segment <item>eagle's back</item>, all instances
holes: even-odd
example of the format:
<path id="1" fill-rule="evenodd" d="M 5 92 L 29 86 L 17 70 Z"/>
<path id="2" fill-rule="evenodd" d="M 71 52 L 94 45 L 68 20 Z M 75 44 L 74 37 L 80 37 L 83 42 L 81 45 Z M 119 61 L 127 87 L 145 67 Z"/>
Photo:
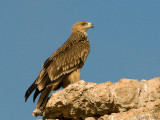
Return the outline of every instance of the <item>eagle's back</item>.
<path id="1" fill-rule="evenodd" d="M 88 40 L 88 36 L 85 34 L 81 32 L 75 32 L 73 33 L 72 33 L 68 40 L 59 48 L 51 55 L 51 57 L 46 60 L 43 66 L 46 70 L 48 74 L 51 81 L 58 79 L 59 77 L 63 75 L 68 74 L 77 69 L 82 67 L 84 63 L 85 62 L 90 50 L 90 45 Z"/>

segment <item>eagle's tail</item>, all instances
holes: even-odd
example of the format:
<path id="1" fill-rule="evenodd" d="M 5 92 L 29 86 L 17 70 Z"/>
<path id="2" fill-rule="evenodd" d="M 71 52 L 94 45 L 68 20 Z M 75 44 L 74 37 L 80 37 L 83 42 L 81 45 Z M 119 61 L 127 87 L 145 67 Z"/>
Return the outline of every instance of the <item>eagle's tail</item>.
<path id="1" fill-rule="evenodd" d="M 47 103 L 49 94 L 52 92 L 52 86 L 45 88 L 41 93 L 40 97 L 37 104 L 36 108 L 40 108 L 39 107 L 43 108 L 46 104 Z"/>
<path id="2" fill-rule="evenodd" d="M 36 97 L 42 92 L 37 89 L 39 88 L 36 88 L 33 98 L 33 102 L 35 102 L 36 98 Z"/>
<path id="3" fill-rule="evenodd" d="M 62 83 L 62 78 L 63 78 L 65 77 L 61 77 L 60 79 L 50 82 L 51 83 L 47 85 L 49 86 L 45 86 L 47 87 L 41 91 L 41 94 L 37 103 L 37 106 L 35 107 L 40 108 L 44 108 L 48 100 L 48 97 L 50 93 L 54 90 L 56 90 L 60 88 Z M 36 91 L 38 92 L 35 92 L 34 99 L 34 101 L 37 95 L 38 95 L 40 91 Z"/>
<path id="4" fill-rule="evenodd" d="M 37 88 L 37 84 L 36 86 L 35 81 L 28 89 L 25 94 L 25 102 L 26 102 L 31 93 Z"/>

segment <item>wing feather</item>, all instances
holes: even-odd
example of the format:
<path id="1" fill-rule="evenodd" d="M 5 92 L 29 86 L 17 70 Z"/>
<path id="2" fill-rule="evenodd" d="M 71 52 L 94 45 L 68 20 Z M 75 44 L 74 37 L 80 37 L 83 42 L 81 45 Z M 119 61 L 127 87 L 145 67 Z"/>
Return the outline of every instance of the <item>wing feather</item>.
<path id="1" fill-rule="evenodd" d="M 68 74 L 82 67 L 89 53 L 90 49 L 90 47 L 88 39 L 84 34 L 79 34 L 78 32 L 78 36 L 75 32 L 75 34 L 72 34 L 67 42 L 54 53 L 53 54 L 50 58 L 49 57 L 50 61 L 52 61 L 46 70 L 47 70 L 49 77 L 51 80 L 51 81 L 55 80 L 61 76 L 67 74 Z"/>
<path id="2" fill-rule="evenodd" d="M 26 92 L 26 101 L 28 97 L 35 89 L 36 89 L 33 100 L 34 102 L 39 93 L 41 93 L 37 106 L 41 106 L 42 104 L 46 102 L 48 96 L 52 90 L 56 90 L 61 87 L 62 83 L 63 78 L 64 79 L 70 74 L 76 70 L 82 67 L 89 53 L 90 49 L 89 41 L 88 40 L 88 36 L 81 32 L 76 32 L 72 33 L 69 39 L 58 49 L 44 62 L 43 67 L 43 68 L 39 74 L 39 75 L 35 81 L 34 84 L 35 87 L 28 92 Z"/>

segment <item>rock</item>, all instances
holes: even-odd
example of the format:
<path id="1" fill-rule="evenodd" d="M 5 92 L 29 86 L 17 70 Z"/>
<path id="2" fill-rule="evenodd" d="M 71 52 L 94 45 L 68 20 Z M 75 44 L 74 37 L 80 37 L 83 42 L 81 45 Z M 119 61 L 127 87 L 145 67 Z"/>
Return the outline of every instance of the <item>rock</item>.
<path id="1" fill-rule="evenodd" d="M 63 120 L 69 120 L 73 119 L 78 120 L 134 120 L 151 119 L 156 120 L 160 119 L 160 78 L 156 78 L 149 80 L 141 80 L 141 83 L 137 80 L 129 79 L 120 79 L 118 83 L 113 83 L 109 81 L 105 83 L 98 84 L 90 82 L 88 83 L 82 80 L 74 84 L 70 84 L 69 86 L 62 90 L 57 91 L 57 92 L 52 94 L 43 110 L 37 109 L 33 112 L 33 116 L 43 116 L 43 120 L 52 120 L 56 119 Z"/>

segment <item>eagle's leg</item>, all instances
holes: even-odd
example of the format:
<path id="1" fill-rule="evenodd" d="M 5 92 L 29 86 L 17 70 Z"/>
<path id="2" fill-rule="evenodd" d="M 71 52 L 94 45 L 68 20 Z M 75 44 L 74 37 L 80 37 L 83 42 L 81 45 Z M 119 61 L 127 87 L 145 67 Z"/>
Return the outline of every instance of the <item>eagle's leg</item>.
<path id="1" fill-rule="evenodd" d="M 70 82 L 74 83 L 79 81 L 80 79 L 80 69 L 77 69 L 77 70 L 71 73 L 70 75 L 63 79 L 62 84 L 63 89 L 64 88 L 68 86 L 70 83 Z"/>
<path id="2" fill-rule="evenodd" d="M 77 70 L 71 73 L 68 77 L 69 81 L 73 83 L 78 82 L 80 79 L 80 69 L 77 69 Z"/>

